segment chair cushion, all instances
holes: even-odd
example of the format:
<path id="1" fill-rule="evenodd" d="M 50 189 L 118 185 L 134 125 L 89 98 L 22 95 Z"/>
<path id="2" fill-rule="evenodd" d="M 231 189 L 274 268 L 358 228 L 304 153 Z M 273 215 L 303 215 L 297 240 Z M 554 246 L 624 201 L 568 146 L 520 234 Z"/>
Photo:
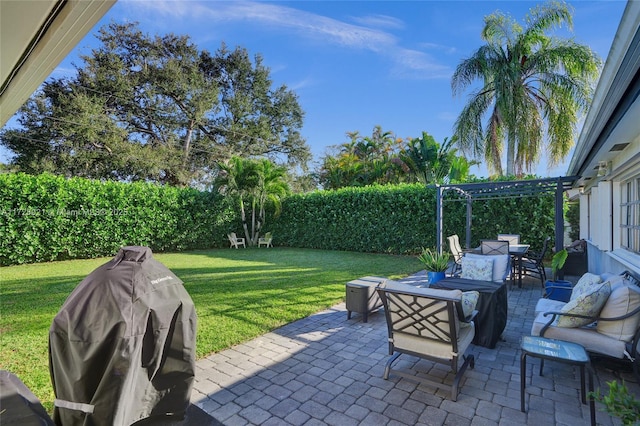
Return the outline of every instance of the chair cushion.
<path id="1" fill-rule="evenodd" d="M 467 291 L 462 293 L 461 300 L 462 307 L 465 317 L 465 318 L 472 314 L 476 307 L 479 297 L 479 291 Z"/>
<path id="2" fill-rule="evenodd" d="M 586 292 L 590 291 L 590 287 L 594 285 L 602 282 L 602 278 L 598 275 L 590 273 L 585 273 L 579 280 L 573 288 L 571 295 L 570 300 L 571 301 L 577 298 Z"/>
<path id="3" fill-rule="evenodd" d="M 444 360 L 451 360 L 455 354 L 458 356 L 463 355 L 475 336 L 475 328 L 472 321 L 472 327 L 461 327 L 458 331 L 458 352 L 454 354 L 452 350 L 452 344 L 420 337 L 415 335 L 398 332 L 393 332 L 393 344 L 396 349 L 412 352 Z"/>
<path id="4" fill-rule="evenodd" d="M 581 345 L 589 352 L 607 355 L 616 358 L 623 359 L 626 347 L 625 342 L 597 332 L 595 328 L 564 328 L 551 326 L 545 332 L 544 337 L 562 340 L 577 343 Z M 542 312 L 534 320 L 531 331 L 531 335 L 539 336 L 542 328 L 550 319 L 550 316 L 544 317 Z"/>
<path id="5" fill-rule="evenodd" d="M 475 280 L 488 281 L 492 281 L 493 275 L 493 259 L 488 256 L 484 256 L 487 258 L 481 258 L 471 257 L 467 255 L 462 258 L 461 261 L 462 267 L 461 278 Z"/>
<path id="6" fill-rule="evenodd" d="M 622 316 L 634 310 L 640 306 L 640 290 L 635 286 L 622 285 L 616 287 L 611 293 L 602 310 L 599 315 L 604 318 L 609 318 Z M 628 342 L 632 339 L 640 322 L 640 313 L 620 321 L 599 321 L 597 325 L 597 331 L 601 333 L 616 339 Z"/>
<path id="7" fill-rule="evenodd" d="M 510 271 L 510 255 L 484 255 L 469 253 L 464 256 L 469 258 L 492 259 L 493 261 L 493 265 L 492 276 L 490 281 L 499 282 L 503 282 L 507 277 Z"/>
<path id="8" fill-rule="evenodd" d="M 578 297 L 570 301 L 562 308 L 561 312 L 595 317 L 599 315 L 611 292 L 609 281 L 601 284 L 592 285 L 589 291 L 585 292 Z M 557 322 L 558 327 L 562 327 L 573 328 L 578 327 L 592 323 L 595 320 L 588 318 L 581 318 L 561 316 Z"/>

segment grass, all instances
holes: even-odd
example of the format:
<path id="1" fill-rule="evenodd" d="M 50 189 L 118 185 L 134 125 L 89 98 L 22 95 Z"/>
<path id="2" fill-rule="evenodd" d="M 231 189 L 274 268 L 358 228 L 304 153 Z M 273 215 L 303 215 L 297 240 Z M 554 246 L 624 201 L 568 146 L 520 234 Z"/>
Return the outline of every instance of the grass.
<path id="1" fill-rule="evenodd" d="M 265 248 L 261 249 L 215 250 L 153 255 L 182 279 L 195 305 L 198 317 L 197 354 L 199 358 L 251 339 L 273 329 L 331 306 L 344 299 L 346 282 L 361 276 L 374 275 L 397 278 L 411 274 L 423 268 L 416 257 L 303 249 Z M 63 303 L 79 282 L 94 269 L 110 259 L 102 258 L 16 266 L 0 268 L 0 369 L 8 370 L 17 375 L 43 403 L 50 413 L 54 397 L 48 369 L 48 331 L 54 317 Z"/>

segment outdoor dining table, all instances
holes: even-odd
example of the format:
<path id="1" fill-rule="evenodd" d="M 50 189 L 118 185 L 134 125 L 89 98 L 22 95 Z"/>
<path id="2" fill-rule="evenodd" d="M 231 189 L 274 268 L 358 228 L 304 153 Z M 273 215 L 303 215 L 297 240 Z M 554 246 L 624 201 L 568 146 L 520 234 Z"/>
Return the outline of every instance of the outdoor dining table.
<path id="1" fill-rule="evenodd" d="M 428 286 L 431 288 L 446 289 L 451 290 L 458 289 L 462 291 L 479 291 L 479 298 L 476 307 L 478 314 L 475 320 L 476 331 L 473 343 L 476 345 L 494 349 L 506 326 L 508 305 L 507 304 L 507 287 L 505 283 L 498 283 L 490 281 L 485 281 L 451 277 L 443 279 Z"/>

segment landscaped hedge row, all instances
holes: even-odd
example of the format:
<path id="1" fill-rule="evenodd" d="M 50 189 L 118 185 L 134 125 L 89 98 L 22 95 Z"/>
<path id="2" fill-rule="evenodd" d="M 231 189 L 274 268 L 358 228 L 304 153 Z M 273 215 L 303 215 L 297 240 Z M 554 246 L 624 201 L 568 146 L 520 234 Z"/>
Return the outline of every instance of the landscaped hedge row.
<path id="1" fill-rule="evenodd" d="M 79 178 L 68 179 L 51 175 L 0 174 L 0 265 L 113 255 L 123 245 L 148 245 L 155 251 L 175 251 L 228 246 L 226 235 L 230 230 L 242 234 L 239 213 L 231 204 L 231 200 L 214 193 L 141 183 L 98 182 Z M 415 254 L 423 247 L 436 247 L 436 188 L 416 184 L 342 189 L 292 195 L 282 201 L 282 214 L 276 219 L 268 219 L 263 231 L 273 231 L 275 245 L 321 249 L 404 254 Z M 539 249 L 545 237 L 554 235 L 554 196 L 543 196 L 473 202 L 471 246 L 478 246 L 480 239 L 494 239 L 498 233 L 519 233 L 522 241 Z M 457 194 L 448 191 L 444 205 L 444 240 L 446 250 L 446 236 L 457 232 L 464 245 L 466 208 L 464 200 L 455 202 Z"/>
<path id="2" fill-rule="evenodd" d="M 376 186 L 360 188 L 345 188 L 334 191 L 325 191 L 288 196 L 283 202 L 281 215 L 272 223 L 266 225 L 265 229 L 273 231 L 276 244 L 285 246 L 355 251 L 415 254 L 423 247 L 436 247 L 436 188 L 416 185 Z M 480 239 L 495 239 L 498 233 L 519 233 L 522 241 L 540 249 L 545 237 L 554 235 L 554 196 L 541 196 L 509 199 L 480 200 L 473 203 L 472 222 L 472 246 L 478 246 Z M 447 193 L 443 207 L 444 249 L 448 249 L 445 237 L 457 232 L 463 245 L 465 241 L 466 203 L 454 194 Z"/>
<path id="3" fill-rule="evenodd" d="M 323 191 L 289 196 L 284 200 L 281 214 L 273 224 L 266 226 L 274 232 L 274 241 L 286 246 L 369 252 L 403 253 L 414 252 L 422 246 L 433 245 L 435 241 L 435 200 L 434 191 L 421 185 L 404 185 L 400 186 L 379 186 L 342 188 L 334 191 Z"/>
<path id="4" fill-rule="evenodd" d="M 113 255 L 123 245 L 146 245 L 157 251 L 177 251 L 226 245 L 226 233 L 238 223 L 237 214 L 225 199 L 215 193 L 142 183 L 101 182 L 78 178 L 68 179 L 48 174 L 35 176 L 23 174 L 0 174 L 0 265 L 48 261 L 72 258 L 88 258 Z"/>

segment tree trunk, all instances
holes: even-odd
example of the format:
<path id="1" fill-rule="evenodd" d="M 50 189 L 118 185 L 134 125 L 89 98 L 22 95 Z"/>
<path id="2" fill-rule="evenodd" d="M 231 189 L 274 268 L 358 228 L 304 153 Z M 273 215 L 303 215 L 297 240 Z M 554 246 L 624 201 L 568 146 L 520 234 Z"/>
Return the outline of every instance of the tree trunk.
<path id="1" fill-rule="evenodd" d="M 244 207 L 244 203 L 240 197 L 241 216 L 241 220 L 243 225 L 243 229 L 245 234 L 245 241 L 250 241 L 249 234 L 248 226 L 246 222 L 246 216 Z"/>
<path id="2" fill-rule="evenodd" d="M 515 176 L 515 138 L 511 132 L 509 132 L 507 143 L 506 176 Z"/>
<path id="3" fill-rule="evenodd" d="M 187 166 L 190 148 L 190 144 L 192 136 L 194 124 L 194 120 L 191 120 L 187 132 L 185 139 L 184 149 L 183 162 L 183 167 Z"/>

